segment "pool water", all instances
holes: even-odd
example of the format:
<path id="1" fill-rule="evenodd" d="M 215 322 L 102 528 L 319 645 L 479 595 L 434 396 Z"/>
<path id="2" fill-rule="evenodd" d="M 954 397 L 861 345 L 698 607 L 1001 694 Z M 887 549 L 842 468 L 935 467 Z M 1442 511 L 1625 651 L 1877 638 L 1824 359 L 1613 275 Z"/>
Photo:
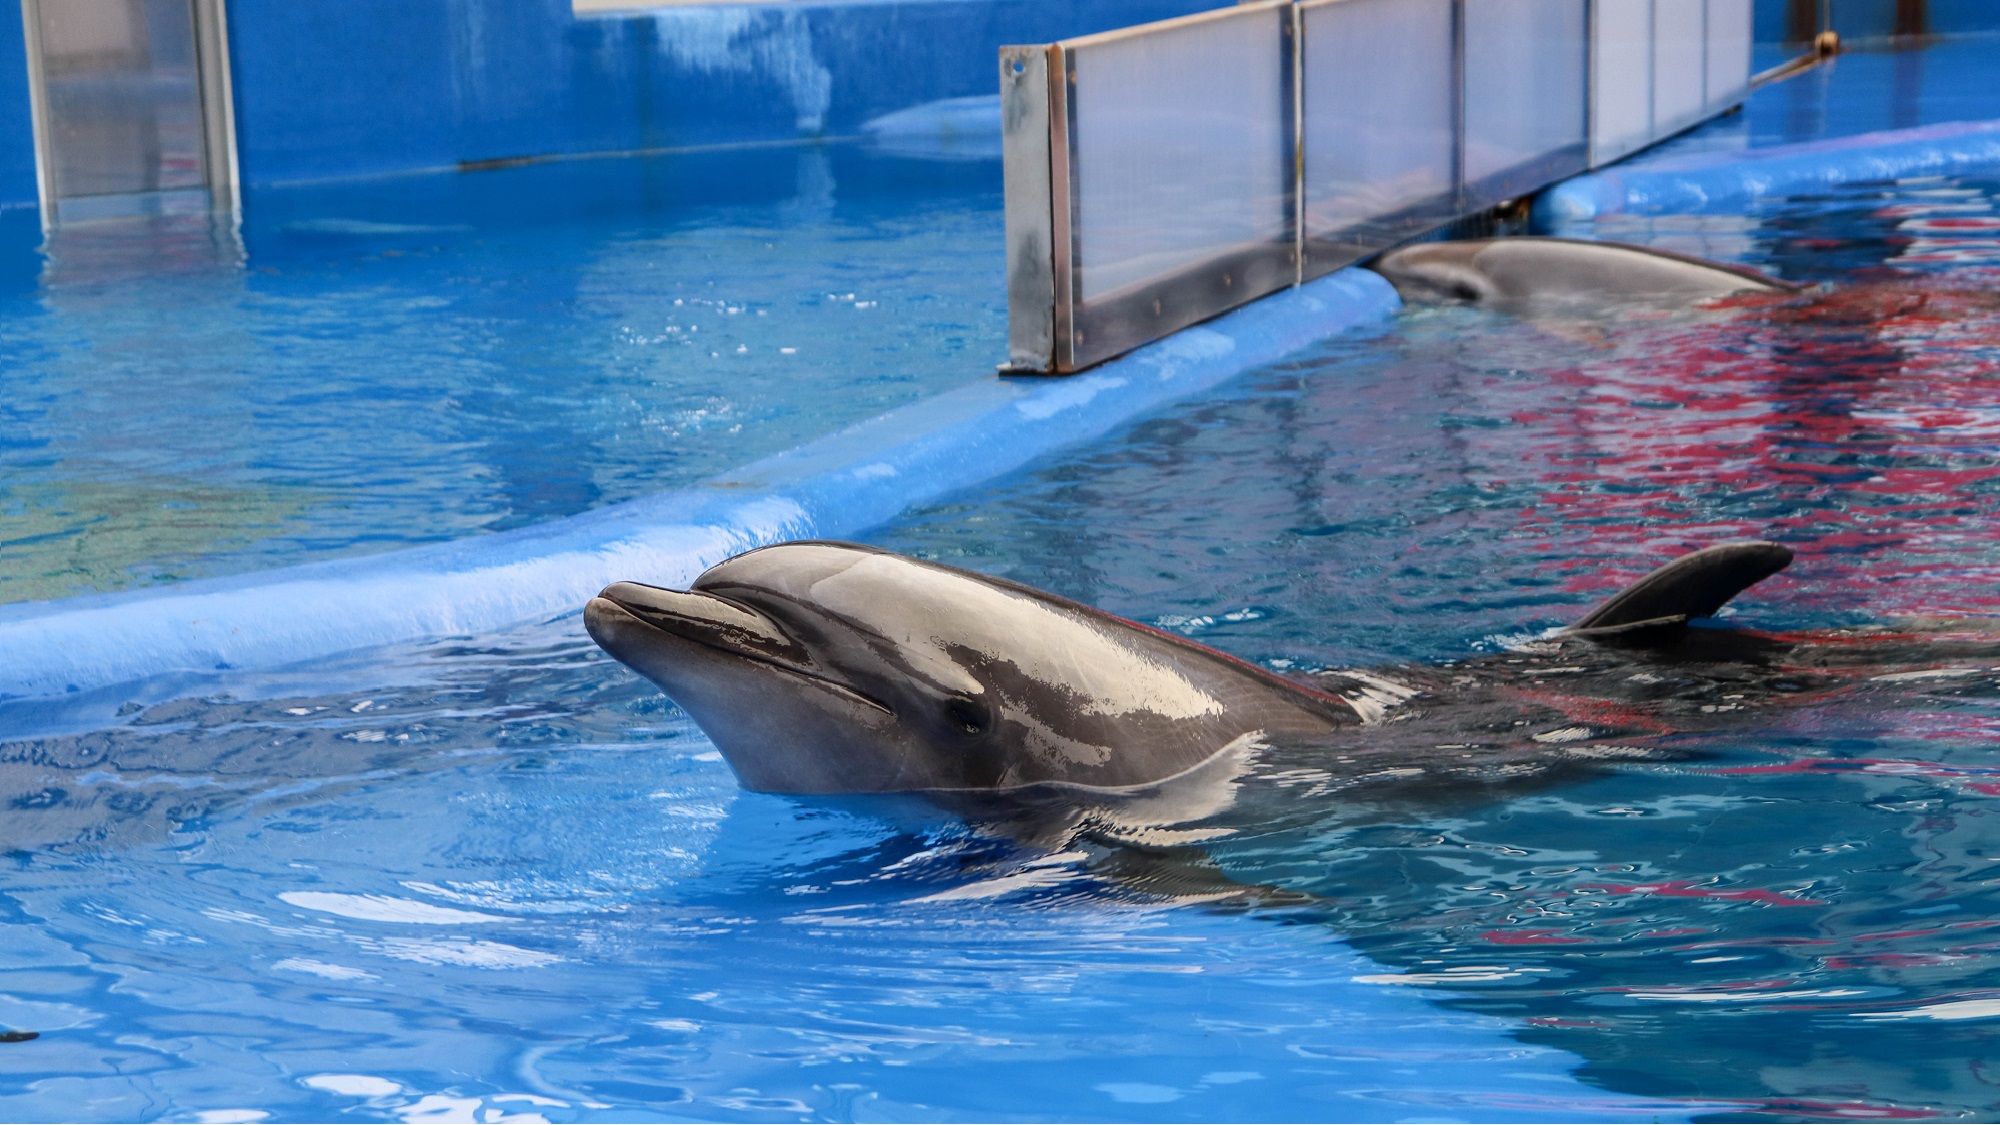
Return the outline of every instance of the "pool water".
<path id="1" fill-rule="evenodd" d="M 48 241 L 22 223 L 0 226 L 0 363 L 9 378 L 0 424 L 0 602 L 45 599 L 385 550 L 536 523 L 689 483 L 990 372 L 1006 351 L 998 161 L 919 162 L 852 145 L 533 166 L 486 173 L 269 189 L 248 199 L 246 229 L 214 229 L 206 219 L 76 225 Z"/>
<path id="2" fill-rule="evenodd" d="M 89 732 L 15 730 L 1 742 L 0 1025 L 43 1033 L 0 1048 L 0 1114 L 12 1119 L 715 1120 L 1651 1119 L 1990 1116 L 2000 1104 L 1985 1050 L 2000 1003 L 1993 724 L 2000 687 L 1984 676 L 1794 710 L 1680 740 L 1681 758 L 1431 804 L 1301 803 L 1209 847 L 1230 877 L 1311 891 L 1312 910 L 1233 911 L 1175 904 L 936 813 L 742 793 L 712 747 L 668 701 L 590 646 L 574 616 L 498 635 L 361 655 L 278 673 L 221 675 Z M 1521 320 L 1465 309 L 1413 310 L 1379 332 L 1343 338 L 1130 426 L 1103 443 L 903 517 L 870 542 L 1049 588 L 1282 670 L 1455 660 L 1558 623 L 1675 552 L 1737 535 L 1772 535 L 1799 550 L 1794 568 L 1738 601 L 1740 623 L 1805 630 L 1913 613 L 1998 614 L 2000 439 L 1989 391 L 2000 371 L 2000 183 L 1938 180 L 1774 202 L 1730 224 L 1626 220 L 1597 233 L 1711 251 L 1839 290 L 1812 303 L 1655 318 Z M 597 478 L 640 489 L 637 455 Z M 799 300 L 785 317 L 861 316 Z M 486 519 L 518 517 L 495 484 Z M 618 410 L 577 407 L 615 433 Z"/>

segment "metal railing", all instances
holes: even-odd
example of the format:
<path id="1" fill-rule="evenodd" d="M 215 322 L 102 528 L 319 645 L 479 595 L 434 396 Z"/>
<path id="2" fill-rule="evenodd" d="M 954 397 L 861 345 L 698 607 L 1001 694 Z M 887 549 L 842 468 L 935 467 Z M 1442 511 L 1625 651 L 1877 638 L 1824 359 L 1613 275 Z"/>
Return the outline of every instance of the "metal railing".
<path id="1" fill-rule="evenodd" d="M 1325 273 L 1658 140 L 1738 104 L 1749 88 L 1750 0 L 1263 0 L 1190 16 L 1051 44 L 1001 49 L 1011 371 L 1072 373 L 1278 289 Z"/>

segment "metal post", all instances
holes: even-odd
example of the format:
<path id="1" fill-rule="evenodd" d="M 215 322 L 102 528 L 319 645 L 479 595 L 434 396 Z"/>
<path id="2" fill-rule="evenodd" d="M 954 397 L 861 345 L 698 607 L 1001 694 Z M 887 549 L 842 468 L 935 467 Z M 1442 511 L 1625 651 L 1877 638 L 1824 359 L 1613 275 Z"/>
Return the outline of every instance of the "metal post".
<path id="1" fill-rule="evenodd" d="M 197 70 L 204 137 L 205 177 L 213 211 L 233 214 L 239 207 L 239 173 L 235 137 L 232 84 L 224 0 L 193 0 Z"/>

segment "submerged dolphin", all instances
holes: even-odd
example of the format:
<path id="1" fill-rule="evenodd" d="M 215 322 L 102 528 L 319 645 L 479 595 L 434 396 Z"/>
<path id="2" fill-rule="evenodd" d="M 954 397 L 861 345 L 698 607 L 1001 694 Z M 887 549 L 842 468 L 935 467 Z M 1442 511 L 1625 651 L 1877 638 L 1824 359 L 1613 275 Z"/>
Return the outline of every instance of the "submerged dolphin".
<path id="1" fill-rule="evenodd" d="M 683 592 L 624 582 L 607 587 L 585 610 L 588 632 L 609 653 L 663 688 L 711 738 L 747 788 L 784 793 L 991 792 L 1056 787 L 1111 793 L 1158 785 L 1249 754 L 1311 766 L 1329 779 L 1444 777 L 1491 780 L 1556 763 L 1633 755 L 1631 740 L 1715 723 L 1751 705 L 1827 687 L 1835 665 L 1866 671 L 1875 659 L 1853 645 L 1812 646 L 1687 624 L 1712 615 L 1735 594 L 1789 565 L 1791 551 L 1767 541 L 1726 544 L 1686 555 L 1638 581 L 1563 632 L 1500 656 L 1428 669 L 1324 673 L 1296 682 L 1203 646 L 1026 586 L 856 544 L 804 541 L 753 550 L 712 567 Z"/>
<path id="2" fill-rule="evenodd" d="M 1631 244 L 1544 237 L 1514 237 L 1492 239 L 1419 243 L 1387 252 L 1368 265 L 1391 282 L 1407 302 L 1451 300 L 1500 305 L 1541 300 L 1574 301 L 1600 300 L 1623 301 L 1663 300 L 1689 303 L 1747 293 L 1797 293 L 1804 287 L 1750 269 Z"/>

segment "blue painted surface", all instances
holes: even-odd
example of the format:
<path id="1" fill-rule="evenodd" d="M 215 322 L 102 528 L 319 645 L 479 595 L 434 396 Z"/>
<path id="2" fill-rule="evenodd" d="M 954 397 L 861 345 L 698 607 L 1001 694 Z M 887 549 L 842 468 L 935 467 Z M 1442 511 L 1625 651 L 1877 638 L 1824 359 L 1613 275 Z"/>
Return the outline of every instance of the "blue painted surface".
<path id="1" fill-rule="evenodd" d="M 987 479 L 1052 450 L 1087 440 L 1157 405 L 1210 386 L 1348 327 L 1381 318 L 1398 306 L 1394 293 L 1376 274 L 1352 269 L 1267 299 L 1138 351 L 1083 376 L 1059 380 L 984 380 L 897 410 L 688 489 L 609 506 L 564 520 L 384 555 L 177 585 L 164 592 L 145 591 L 0 607 L 0 696 L 56 696 L 180 673 L 272 668 L 355 649 L 494 629 L 573 611 L 606 583 L 623 578 L 682 585 L 714 562 L 755 545 L 790 538 L 852 534 L 890 518 L 908 506 Z"/>
<path id="2" fill-rule="evenodd" d="M 1764 197 L 1812 194 L 1851 184 L 1876 183 L 1923 176 L 1962 176 L 2000 169 L 2000 121 L 1949 124 L 1774 148 L 1746 154 L 1710 153 L 1646 163 L 1629 169 L 1617 167 L 1568 181 L 1549 190 L 1536 203 L 1537 222 L 1551 227 L 1617 213 L 1646 214 L 1733 213 Z"/>
<path id="3" fill-rule="evenodd" d="M 25 32 L 22 20 L 10 11 L 0 13 L 0 216 L 12 208 L 33 208 L 38 205 L 39 195 L 35 166 L 32 118 L 25 48 Z"/>
<path id="4" fill-rule="evenodd" d="M 450 167 L 469 162 L 854 135 L 868 119 L 926 102 L 994 91 L 997 47 L 1011 42 L 1040 42 L 1213 8 L 1213 0 L 1095 0 L 1079 5 L 1052 5 L 1025 0 L 904 0 L 900 2 L 687 6 L 575 17 L 567 0 L 467 0 L 415 5 L 377 0 L 335 5 L 242 0 L 231 11 L 241 168 L 248 183 L 261 184 Z"/>
<path id="5" fill-rule="evenodd" d="M 1579 177 L 1551 189 L 1536 204 L 1537 223 L 1549 229 L 1601 213 L 1740 210 L 1746 199 L 1860 181 L 1985 167 L 1994 157 L 1984 122 L 2000 122 L 2000 34 L 1955 36 L 1915 48 L 1853 51 L 1755 92 L 1740 113 L 1725 117 L 1597 173 Z"/>

